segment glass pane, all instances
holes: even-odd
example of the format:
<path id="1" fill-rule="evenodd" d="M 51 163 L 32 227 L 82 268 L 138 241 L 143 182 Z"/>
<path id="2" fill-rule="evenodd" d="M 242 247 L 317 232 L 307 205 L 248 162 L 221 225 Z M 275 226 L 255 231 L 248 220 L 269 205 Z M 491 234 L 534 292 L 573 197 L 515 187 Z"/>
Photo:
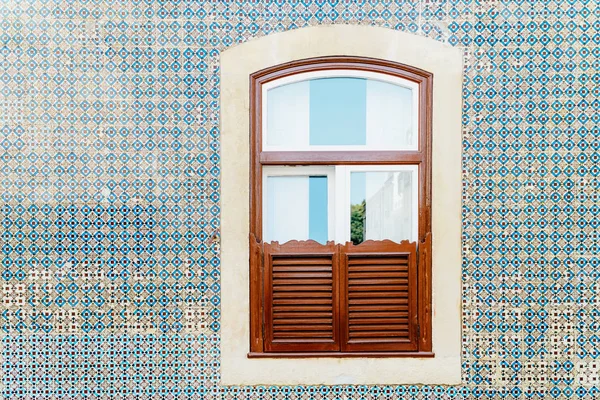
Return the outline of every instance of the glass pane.
<path id="1" fill-rule="evenodd" d="M 369 79 L 346 77 L 316 79 L 288 84 L 268 90 L 267 95 L 266 127 L 267 133 L 266 146 L 277 146 L 284 150 L 307 150 L 321 146 L 340 146 L 349 147 L 356 146 L 376 150 L 417 149 L 415 111 L 413 105 L 413 89 L 386 82 Z"/>
<path id="2" fill-rule="evenodd" d="M 367 240 L 379 240 L 388 239 L 397 242 L 404 240 L 415 240 L 413 226 L 418 221 L 414 211 L 413 188 L 413 175 L 410 171 L 352 172 L 350 185 L 351 195 L 351 219 L 350 234 L 351 240 L 355 245 Z"/>
<path id="3" fill-rule="evenodd" d="M 264 227 L 264 242 L 277 241 L 283 243 L 292 240 L 303 240 L 312 239 L 324 244 L 328 238 L 328 206 L 327 177 L 323 176 L 267 176 L 266 195 L 264 209 L 265 216 Z"/>
<path id="4" fill-rule="evenodd" d="M 366 145 L 366 98 L 366 80 L 351 78 L 328 78 L 326 79 L 317 79 L 310 81 L 310 145 Z"/>
<path id="5" fill-rule="evenodd" d="M 319 176 L 310 176 L 309 181 L 309 238 L 321 243 L 326 243 L 328 236 L 328 196 L 327 177 Z"/>
<path id="6" fill-rule="evenodd" d="M 274 88 L 268 91 L 267 102 L 267 142 L 268 146 L 304 147 L 308 145 L 309 125 L 309 95 L 310 81 L 303 81 Z"/>
<path id="7" fill-rule="evenodd" d="M 417 149 L 417 144 L 414 129 L 413 102 L 413 96 L 412 89 L 381 81 L 369 80 L 367 84 L 367 108 L 366 112 L 367 134 L 367 145 L 372 148 L 383 149 Z"/>

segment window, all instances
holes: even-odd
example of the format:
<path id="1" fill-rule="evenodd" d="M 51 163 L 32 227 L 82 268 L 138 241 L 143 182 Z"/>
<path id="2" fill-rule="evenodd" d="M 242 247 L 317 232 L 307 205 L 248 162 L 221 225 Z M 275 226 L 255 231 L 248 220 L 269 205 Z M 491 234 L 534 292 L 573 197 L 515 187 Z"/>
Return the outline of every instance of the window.
<path id="1" fill-rule="evenodd" d="M 298 61 L 262 70 L 251 76 L 250 199 L 250 291 L 251 355 L 274 356 L 431 355 L 431 103 L 432 74 L 418 69 L 377 59 L 342 57 L 325 57 Z"/>

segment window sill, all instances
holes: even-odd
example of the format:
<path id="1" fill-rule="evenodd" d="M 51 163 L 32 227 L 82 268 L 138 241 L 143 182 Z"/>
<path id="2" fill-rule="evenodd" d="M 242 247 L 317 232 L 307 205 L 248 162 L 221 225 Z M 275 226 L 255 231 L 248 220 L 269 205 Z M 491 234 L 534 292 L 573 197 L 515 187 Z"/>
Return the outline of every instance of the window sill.
<path id="1" fill-rule="evenodd" d="M 351 353 L 345 352 L 322 352 L 290 353 L 267 353 L 249 352 L 247 355 L 248 358 L 358 358 L 431 358 L 435 357 L 435 353 L 431 352 L 355 352 Z"/>

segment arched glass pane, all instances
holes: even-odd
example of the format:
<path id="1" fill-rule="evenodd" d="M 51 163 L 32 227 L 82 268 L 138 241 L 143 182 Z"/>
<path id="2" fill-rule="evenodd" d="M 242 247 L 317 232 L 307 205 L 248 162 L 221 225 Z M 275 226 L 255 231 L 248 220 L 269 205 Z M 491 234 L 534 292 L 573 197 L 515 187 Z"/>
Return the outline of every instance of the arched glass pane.
<path id="1" fill-rule="evenodd" d="M 268 89 L 266 93 L 266 149 L 297 151 L 302 150 L 336 149 L 357 150 L 411 150 L 417 147 L 417 128 L 416 89 L 380 80 L 352 77 L 327 77 L 295 82 Z"/>

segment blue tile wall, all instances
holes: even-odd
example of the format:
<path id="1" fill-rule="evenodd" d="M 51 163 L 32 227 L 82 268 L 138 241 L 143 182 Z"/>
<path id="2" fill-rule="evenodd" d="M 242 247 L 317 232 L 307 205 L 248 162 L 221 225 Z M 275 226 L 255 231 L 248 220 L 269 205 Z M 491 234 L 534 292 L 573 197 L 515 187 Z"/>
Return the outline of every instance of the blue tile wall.
<path id="1" fill-rule="evenodd" d="M 5 0 L 0 3 L 0 156 L 1 286 L 0 327 L 2 359 L 1 393 L 4 399 L 482 399 L 597 398 L 599 390 L 600 320 L 598 273 L 600 106 L 600 4 L 594 0 L 278 0 L 194 1 L 172 0 Z M 463 130 L 463 385 L 453 386 L 220 387 L 219 359 L 220 302 L 219 215 L 219 54 L 227 48 L 255 37 L 306 26 L 331 23 L 377 25 L 430 37 L 464 49 L 465 64 Z"/>

